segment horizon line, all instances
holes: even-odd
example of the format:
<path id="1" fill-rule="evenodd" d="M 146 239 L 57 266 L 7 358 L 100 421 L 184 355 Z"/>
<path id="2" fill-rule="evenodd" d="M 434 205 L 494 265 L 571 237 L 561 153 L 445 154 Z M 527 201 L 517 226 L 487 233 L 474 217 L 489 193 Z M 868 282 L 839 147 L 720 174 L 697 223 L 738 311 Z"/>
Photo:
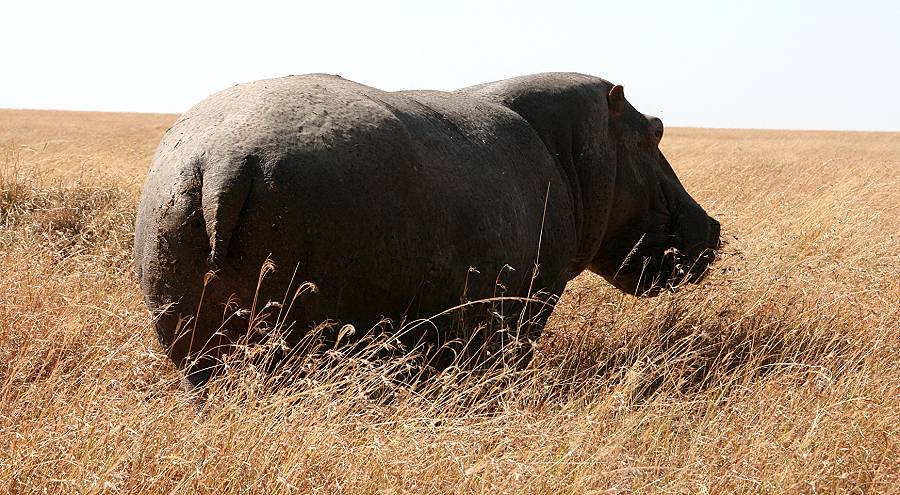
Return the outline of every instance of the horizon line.
<path id="1" fill-rule="evenodd" d="M 777 127 L 723 127 L 689 124 L 691 125 L 667 125 L 666 128 L 680 129 L 721 130 L 754 131 L 778 131 L 801 132 L 835 132 L 878 133 L 900 133 L 900 129 L 849 129 L 815 128 Z M 15 107 L 0 107 L 0 112 L 5 111 L 59 112 L 64 113 L 94 113 L 148 115 L 164 115 L 176 117 L 185 112 L 155 111 L 110 110 L 73 109 L 65 108 L 37 108 Z"/>

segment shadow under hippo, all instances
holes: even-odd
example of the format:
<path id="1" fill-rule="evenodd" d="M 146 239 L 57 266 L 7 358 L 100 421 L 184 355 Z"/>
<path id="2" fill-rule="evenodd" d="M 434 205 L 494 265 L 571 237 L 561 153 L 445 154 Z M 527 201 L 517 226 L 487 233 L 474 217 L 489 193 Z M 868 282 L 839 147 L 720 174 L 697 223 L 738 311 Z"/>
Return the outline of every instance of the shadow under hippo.
<path id="1" fill-rule="evenodd" d="M 382 91 L 332 75 L 314 74 L 250 82 L 216 93 L 187 111 L 166 133 L 156 153 L 141 197 L 135 232 L 136 272 L 162 346 L 193 388 L 204 385 L 236 343 L 263 342 L 273 322 L 259 323 L 262 307 L 272 300 L 268 310 L 278 320 L 285 349 L 290 349 L 321 322 L 351 324 L 358 329 L 383 328 L 437 315 L 442 317 L 406 326 L 397 339 L 402 348 L 423 350 L 439 370 L 454 361 L 463 343 L 486 350 L 479 358 L 489 359 L 496 343 L 523 342 L 526 357 L 567 282 L 588 268 L 628 294 L 649 295 L 703 277 L 719 245 L 719 225 L 686 192 L 658 147 L 664 132 L 661 120 L 637 112 L 625 98 L 622 87 L 596 77 L 573 73 L 546 73 L 483 84 L 454 91 Z M 276 267 L 260 285 L 260 269 L 269 259 Z M 307 281 L 317 285 L 292 301 L 298 285 Z M 465 303 L 490 298 L 490 304 Z"/>

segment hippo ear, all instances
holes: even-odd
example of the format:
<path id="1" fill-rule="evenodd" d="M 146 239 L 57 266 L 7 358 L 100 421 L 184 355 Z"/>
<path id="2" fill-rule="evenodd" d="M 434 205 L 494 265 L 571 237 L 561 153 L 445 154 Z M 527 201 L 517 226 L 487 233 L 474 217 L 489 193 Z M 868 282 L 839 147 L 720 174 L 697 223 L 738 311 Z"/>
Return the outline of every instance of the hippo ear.
<path id="1" fill-rule="evenodd" d="M 608 95 L 608 104 L 610 116 L 615 117 L 621 116 L 625 111 L 625 105 L 624 88 L 620 85 L 614 85 Z"/>

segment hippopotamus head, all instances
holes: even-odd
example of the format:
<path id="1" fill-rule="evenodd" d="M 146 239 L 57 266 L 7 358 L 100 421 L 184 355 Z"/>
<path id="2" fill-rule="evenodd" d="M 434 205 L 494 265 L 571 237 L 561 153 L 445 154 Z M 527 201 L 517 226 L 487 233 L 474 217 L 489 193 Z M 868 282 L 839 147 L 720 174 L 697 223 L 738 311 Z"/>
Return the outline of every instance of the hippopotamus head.
<path id="1" fill-rule="evenodd" d="M 685 281 L 696 282 L 703 278 L 720 245 L 720 226 L 686 191 L 659 148 L 664 131 L 661 119 L 640 113 L 625 100 L 622 86 L 615 85 L 608 93 L 609 129 L 615 162 L 616 175 L 612 206 L 601 246 L 590 267 L 620 290 L 637 295 L 656 295 L 663 289 L 674 287 Z"/>

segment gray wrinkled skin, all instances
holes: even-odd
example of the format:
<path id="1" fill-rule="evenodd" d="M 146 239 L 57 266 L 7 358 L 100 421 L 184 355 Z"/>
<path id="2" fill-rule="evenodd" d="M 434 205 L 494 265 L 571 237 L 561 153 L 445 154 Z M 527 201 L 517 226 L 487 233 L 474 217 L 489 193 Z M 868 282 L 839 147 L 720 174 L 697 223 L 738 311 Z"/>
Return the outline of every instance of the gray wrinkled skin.
<path id="1" fill-rule="evenodd" d="M 682 279 L 699 281 L 718 246 L 719 226 L 685 191 L 658 148 L 663 123 L 639 113 L 624 99 L 621 88 L 599 78 L 574 73 L 551 73 L 520 77 L 449 92 L 429 91 L 386 92 L 334 76 L 315 74 L 244 83 L 212 95 L 185 113 L 165 135 L 155 155 L 140 201 L 135 234 L 136 272 L 163 347 L 193 386 L 203 385 L 230 344 L 249 337 L 247 319 L 232 310 L 282 300 L 305 280 L 317 285 L 318 293 L 306 293 L 281 321 L 292 324 L 287 341 L 294 344 L 313 325 L 328 320 L 370 329 L 385 317 L 395 323 L 433 316 L 462 302 L 498 296 L 559 295 L 572 277 L 589 268 L 625 292 L 647 296 Z M 490 335 L 473 338 L 476 326 L 437 324 L 416 326 L 403 343 L 442 346 L 453 338 L 490 340 Z M 551 306 L 529 305 L 527 338 L 537 338 Z M 260 268 L 267 258 L 277 266 L 256 295 Z M 506 302 L 502 313 L 516 320 L 523 306 Z M 204 289 L 204 275 L 211 270 L 217 274 Z M 470 322 L 489 313 L 473 311 Z M 433 361 L 439 367 L 448 364 L 446 357 Z"/>

